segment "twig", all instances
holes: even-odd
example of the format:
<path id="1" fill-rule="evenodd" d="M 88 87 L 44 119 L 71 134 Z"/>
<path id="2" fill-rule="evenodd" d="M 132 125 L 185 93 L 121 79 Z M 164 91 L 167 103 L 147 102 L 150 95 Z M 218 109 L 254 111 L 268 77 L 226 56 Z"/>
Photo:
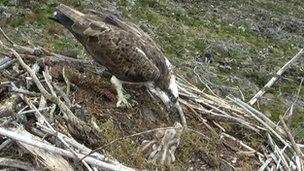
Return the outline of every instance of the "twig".
<path id="1" fill-rule="evenodd" d="M 43 86 L 34 72 L 27 64 L 25 64 L 23 60 L 17 52 L 13 49 L 9 48 L 17 59 L 23 68 L 29 73 L 33 80 L 36 85 L 40 91 L 46 98 L 47 99 L 58 105 L 58 106 L 64 114 L 66 114 L 69 120 L 74 124 L 79 126 L 80 127 L 87 127 L 89 126 L 86 126 L 85 122 L 82 121 L 75 116 L 72 112 L 58 97 L 53 95 L 48 92 L 47 91 Z M 87 128 L 89 129 L 91 128 Z"/>
<path id="2" fill-rule="evenodd" d="M 180 102 L 178 102 L 174 104 L 176 108 L 178 111 L 178 113 L 180 117 L 181 122 L 184 128 L 187 128 L 187 123 L 185 115 L 182 108 L 179 103 Z"/>
<path id="3" fill-rule="evenodd" d="M 273 158 L 268 158 L 264 163 L 259 169 L 258 171 L 263 171 L 267 168 L 265 167 L 269 167 L 267 166 L 271 163 L 272 159 Z"/>
<path id="4" fill-rule="evenodd" d="M 37 116 L 38 124 L 40 120 L 41 125 L 42 124 L 46 124 L 49 129 L 55 134 L 57 135 L 58 133 L 45 118 L 35 106 L 25 97 L 23 97 L 29 104 L 30 107 L 35 110 L 35 112 Z M 56 136 L 73 154 L 77 157 L 79 157 L 75 151 L 68 145 L 62 137 Z M 82 161 L 82 162 L 86 168 L 90 171 L 93 171 L 91 167 L 84 161 Z"/>
<path id="5" fill-rule="evenodd" d="M 5 34 L 5 33 L 1 27 L 0 28 L 0 32 L 9 43 L 13 46 L 16 44 Z"/>
<path id="6" fill-rule="evenodd" d="M 47 133 L 48 134 L 55 136 L 59 136 L 63 139 L 70 145 L 76 148 L 79 152 L 80 153 L 87 154 L 91 152 L 92 150 L 85 146 L 79 143 L 75 140 L 70 137 L 67 136 L 59 132 L 54 133 L 50 128 L 46 127 L 46 126 L 39 123 L 37 123 L 37 125 L 42 131 Z M 115 160 L 110 159 L 103 155 L 99 153 L 95 152 L 89 156 L 94 157 L 95 157 L 101 160 L 111 163 L 117 163 L 117 161 Z"/>
<path id="7" fill-rule="evenodd" d="M 16 62 L 16 59 L 8 58 L 8 59 L 10 60 L 6 60 L 7 58 L 4 58 L 1 62 L 0 66 L 0 70 L 1 70 L 5 69 L 9 67 L 15 62 Z"/>
<path id="8" fill-rule="evenodd" d="M 33 109 L 30 110 L 24 111 L 23 111 L 19 113 L 18 114 L 18 115 L 22 115 L 30 113 L 33 113 L 37 111 Z M 43 111 L 48 110 L 53 108 L 50 107 L 46 107 L 44 108 L 36 109 L 39 111 Z"/>
<path id="9" fill-rule="evenodd" d="M 33 139 L 31 139 L 23 135 L 17 133 L 13 131 L 10 131 L 6 129 L 0 127 L 0 134 L 3 136 L 5 136 L 15 140 L 18 141 L 25 143 L 29 145 L 43 149 L 47 151 L 67 157 L 77 159 L 74 154 L 69 151 L 41 142 Z M 90 157 L 86 157 L 84 160 L 88 163 L 99 167 L 105 170 L 110 170 L 117 171 L 122 170 L 131 171 L 135 171 L 135 169 L 125 166 L 121 164 L 110 164 L 94 158 Z M 76 153 L 81 157 L 85 156 L 84 154 Z"/>
<path id="10" fill-rule="evenodd" d="M 51 86 L 52 78 L 50 74 L 49 75 L 49 71 L 48 67 L 45 67 L 45 71 L 43 71 L 43 76 L 46 83 L 50 91 L 53 96 L 57 96 L 52 85 Z"/>
<path id="11" fill-rule="evenodd" d="M 274 130 L 279 130 L 277 126 L 273 127 L 273 125 L 269 123 L 272 123 L 272 121 L 270 122 L 268 118 L 266 121 L 266 123 L 264 119 L 265 119 L 265 115 L 261 115 L 259 116 L 264 116 L 263 119 L 257 116 L 251 111 L 252 109 L 252 107 L 247 104 L 243 102 L 239 99 L 230 97 L 228 95 L 228 99 L 232 100 L 234 102 L 240 106 L 244 108 L 244 110 L 245 110 L 254 118 L 264 126 L 283 143 L 285 144 L 283 145 L 289 145 L 285 139 L 283 139 L 281 135 L 280 135 Z M 249 108 L 250 106 L 250 110 Z M 280 133 L 282 133 L 281 131 Z"/>
<path id="12" fill-rule="evenodd" d="M 186 104 L 191 107 L 205 114 L 211 114 L 211 116 L 213 116 L 217 118 L 222 118 L 222 120 L 229 121 L 237 122 L 241 124 L 241 125 L 253 130 L 257 132 L 259 132 L 259 129 L 258 129 L 246 121 L 236 117 L 229 115 L 227 115 L 219 114 L 210 110 L 207 110 L 200 106 L 198 106 L 191 104 L 184 100 L 180 99 L 180 102 L 184 104 Z"/>
<path id="13" fill-rule="evenodd" d="M 266 133 L 268 140 L 269 143 L 268 143 L 271 147 L 276 157 L 279 159 L 277 163 L 277 168 L 278 168 L 282 160 L 283 166 L 283 168 L 286 170 L 290 170 L 287 168 L 289 168 L 287 163 L 285 159 L 280 150 L 273 140 L 269 133 Z"/>
<path id="14" fill-rule="evenodd" d="M 183 104 L 188 107 L 196 116 L 200 121 L 201 119 L 201 121 L 207 128 L 208 129 L 210 130 L 213 135 L 214 136 L 219 137 L 218 133 L 208 124 L 206 119 L 205 119 L 200 115 L 190 106 L 186 103 Z"/>
<path id="15" fill-rule="evenodd" d="M 18 88 L 12 81 L 11 83 L 11 87 L 10 88 L 12 89 L 9 89 L 13 92 L 24 94 L 31 96 L 40 96 L 40 93 L 33 92 L 22 88 Z"/>
<path id="16" fill-rule="evenodd" d="M 277 72 L 269 81 L 259 92 L 255 94 L 255 96 L 251 98 L 251 100 L 247 103 L 251 105 L 255 104 L 258 99 L 274 84 L 279 78 L 288 68 L 291 64 L 297 60 L 302 54 L 304 49 L 301 49 L 292 59 L 285 64 L 282 68 L 277 71 Z"/>
<path id="17" fill-rule="evenodd" d="M 200 81 L 200 82 L 204 84 L 207 89 L 214 95 L 215 95 L 215 94 L 211 88 L 210 88 L 208 84 L 203 81 L 198 73 L 196 71 L 197 67 L 196 65 L 193 71 Z"/>
<path id="18" fill-rule="evenodd" d="M 66 68 L 64 67 L 62 71 L 62 75 L 66 84 L 66 94 L 69 95 L 70 91 L 71 83 L 68 78 L 66 74 Z"/>
<path id="19" fill-rule="evenodd" d="M 303 163 L 304 157 L 304 156 L 301 150 L 297 144 L 296 143 L 288 127 L 283 118 L 284 117 L 280 117 L 280 120 L 283 127 L 286 132 L 291 143 L 293 149 L 295 150 L 296 154 L 296 158 L 300 158 L 298 167 L 297 169 L 299 170 L 303 170 L 304 168 L 301 167 L 304 167 Z"/>
<path id="20" fill-rule="evenodd" d="M 0 151 L 11 143 L 13 141 L 10 139 L 8 139 L 4 141 L 0 146 Z"/>
<path id="21" fill-rule="evenodd" d="M 15 168 L 24 170 L 39 171 L 33 167 L 29 164 L 15 159 L 6 158 L 2 157 L 0 157 L 0 166 L 12 167 Z"/>
<path id="22" fill-rule="evenodd" d="M 258 152 L 254 149 L 249 146 L 240 140 L 235 138 L 236 137 L 234 137 L 230 135 L 225 133 L 221 133 L 221 137 L 222 136 L 232 139 L 234 141 L 235 141 L 243 147 L 250 151 L 251 152 L 255 153 L 263 157 L 264 157 L 264 155 Z"/>

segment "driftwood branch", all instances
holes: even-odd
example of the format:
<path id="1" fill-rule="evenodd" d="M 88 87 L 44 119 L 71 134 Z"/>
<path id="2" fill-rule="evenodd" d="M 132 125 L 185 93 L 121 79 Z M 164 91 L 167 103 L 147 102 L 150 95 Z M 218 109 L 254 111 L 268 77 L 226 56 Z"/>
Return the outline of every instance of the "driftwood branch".
<path id="1" fill-rule="evenodd" d="M 0 127 L 0 134 L 3 136 L 5 136 L 15 140 L 18 141 L 25 143 L 29 145 L 43 149 L 47 151 L 67 157 L 77 159 L 73 153 L 69 151 L 56 147 L 53 146 L 39 141 L 31 139 L 26 136 L 19 134 L 13 131 L 8 130 Z M 117 171 L 122 170 L 131 171 L 135 170 L 121 164 L 110 164 L 96 159 L 88 156 L 83 160 L 90 164 L 101 168 L 101 169 Z M 76 154 L 80 157 L 84 157 L 86 155 L 84 154 L 78 153 Z"/>
<path id="2" fill-rule="evenodd" d="M 248 103 L 248 104 L 253 105 L 254 105 L 259 98 L 274 84 L 279 78 L 288 68 L 291 64 L 297 60 L 303 53 L 304 48 L 303 50 L 302 48 L 292 59 L 285 64 L 282 68 L 277 71 L 277 72 L 269 81 L 259 92 L 254 95 Z"/>
<path id="3" fill-rule="evenodd" d="M 15 56 L 23 68 L 29 73 L 33 80 L 36 85 L 45 98 L 51 101 L 57 105 L 61 110 L 61 111 L 67 115 L 67 117 L 72 123 L 81 127 L 87 127 L 85 123 L 76 117 L 70 109 L 56 96 L 49 93 L 44 87 L 41 83 L 33 70 L 25 63 L 21 57 L 14 49 L 10 49 L 10 50 Z"/>
<path id="4" fill-rule="evenodd" d="M 13 167 L 13 168 L 25 170 L 37 171 L 39 171 L 27 163 L 14 159 L 7 158 L 1 157 L 0 158 L 0 166 L 9 167 Z"/>

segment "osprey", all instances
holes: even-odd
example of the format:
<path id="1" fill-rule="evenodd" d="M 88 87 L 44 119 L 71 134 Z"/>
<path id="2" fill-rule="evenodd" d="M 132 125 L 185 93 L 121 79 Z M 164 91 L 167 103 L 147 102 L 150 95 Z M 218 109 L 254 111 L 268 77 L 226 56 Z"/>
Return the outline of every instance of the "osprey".
<path id="1" fill-rule="evenodd" d="M 90 15 L 86 15 L 61 3 L 57 8 L 58 9 L 51 18 L 67 28 L 74 36 L 85 48 L 87 52 L 91 55 L 96 62 L 106 67 L 113 76 L 111 78 L 111 82 L 114 86 L 117 92 L 117 96 L 118 100 L 116 104 L 117 107 L 123 106 L 130 107 L 122 86 L 123 83 L 132 84 L 142 84 L 146 86 L 151 93 L 159 97 L 169 109 L 177 105 L 178 95 L 178 90 L 172 68 L 172 65 L 149 35 L 136 26 L 132 23 L 123 21 L 112 15 L 100 17 Z"/>

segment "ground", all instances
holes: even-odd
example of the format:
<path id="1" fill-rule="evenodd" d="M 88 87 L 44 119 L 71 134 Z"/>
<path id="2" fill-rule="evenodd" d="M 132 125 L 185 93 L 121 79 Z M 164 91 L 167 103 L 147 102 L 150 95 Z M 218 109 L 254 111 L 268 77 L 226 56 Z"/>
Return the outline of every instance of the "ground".
<path id="1" fill-rule="evenodd" d="M 282 66 L 303 47 L 304 39 L 304 2 L 300 0 L 290 1 L 272 1 L 268 0 L 242 1 L 201 1 L 189 0 L 139 1 L 133 0 L 108 2 L 100 0 L 70 1 L 60 1 L 83 11 L 87 9 L 114 13 L 139 25 L 144 31 L 148 32 L 159 45 L 176 68 L 177 73 L 183 76 L 201 89 L 205 89 L 205 83 L 212 89 L 214 93 L 222 97 L 230 94 L 248 101 L 277 71 Z M 127 91 L 132 95 L 135 105 L 133 109 L 115 109 L 115 92 L 108 81 L 102 77 L 98 82 L 93 75 L 91 79 L 85 79 L 81 82 L 74 81 L 75 86 L 71 95 L 84 110 L 93 115 L 97 120 L 104 133 L 102 138 L 96 142 L 85 142 L 94 146 L 104 145 L 114 139 L 153 128 L 169 126 L 179 117 L 164 115 L 165 111 L 155 105 L 148 104 L 152 99 L 143 88 L 137 86 L 138 91 L 134 91 L 132 87 L 127 87 Z M 0 24 L 7 34 L 18 43 L 25 44 L 24 37 L 28 38 L 33 44 L 39 45 L 57 52 L 68 54 L 72 56 L 89 59 L 82 46 L 62 27 L 47 19 L 54 11 L 59 2 L 54 0 L 32 1 L 2 0 L 0 8 L 1 15 Z M 233 157 L 233 150 L 225 149 L 223 144 L 217 140 L 207 140 L 196 134 L 191 133 L 183 135 L 180 147 L 176 153 L 177 161 L 170 169 L 177 170 L 208 168 L 212 169 L 219 168 L 224 164 L 219 159 L 224 158 L 230 161 L 229 156 Z M 303 56 L 287 70 L 280 79 L 260 100 L 257 107 L 275 121 L 284 113 L 296 98 L 299 85 L 304 74 Z M 146 162 L 138 150 L 138 144 L 144 137 L 139 136 L 134 138 L 120 141 L 105 148 L 107 152 L 128 165 L 140 168 L 155 168 Z M 301 91 L 294 109 L 294 114 L 288 123 L 293 126 L 294 134 L 300 139 L 304 138 L 303 124 L 304 114 L 304 91 Z M 229 128 L 231 134 L 237 135 L 239 131 L 243 131 L 242 140 L 256 147 L 259 145 L 259 140 L 252 141 L 256 135 L 251 133 L 244 137 L 246 130 L 241 130 L 237 125 L 233 125 Z M 243 170 L 256 169 L 257 165 L 249 160 L 251 158 L 246 156 L 239 159 L 236 166 Z M 204 127 L 192 118 L 188 118 L 191 126 L 198 131 L 205 132 Z M 0 81 L 6 81 L 1 76 Z M 101 82 L 103 87 L 98 86 Z M 207 88 L 206 92 L 211 93 Z"/>

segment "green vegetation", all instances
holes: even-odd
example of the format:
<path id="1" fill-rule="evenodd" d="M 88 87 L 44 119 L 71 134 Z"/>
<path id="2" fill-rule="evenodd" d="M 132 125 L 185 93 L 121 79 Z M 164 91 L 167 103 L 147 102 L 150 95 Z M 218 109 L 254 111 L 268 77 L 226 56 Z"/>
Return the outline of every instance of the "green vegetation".
<path id="1" fill-rule="evenodd" d="M 262 88 L 275 73 L 282 66 L 303 47 L 304 41 L 303 21 L 304 17 L 303 0 L 287 1 L 245 1 L 241 0 L 233 1 L 188 1 L 184 2 L 164 0 L 121 0 L 117 2 L 123 18 L 138 24 L 142 29 L 150 34 L 162 48 L 167 56 L 177 68 L 177 72 L 199 87 L 205 88 L 193 70 L 195 66 L 202 67 L 207 67 L 198 73 L 213 84 L 208 85 L 220 95 L 232 94 L 241 98 L 238 88 L 242 92 L 247 102 L 260 88 Z M 15 28 L 22 32 L 35 44 L 57 51 L 73 51 L 83 57 L 84 51 L 82 46 L 74 40 L 69 32 L 47 18 L 53 13 L 58 2 L 51 0 L 46 0 L 39 2 L 34 2 L 29 6 L 27 1 L 16 6 L 10 5 L 10 0 L 1 0 L 0 4 L 8 5 L 7 13 L 12 12 L 11 16 L 7 18 L 0 18 L 1 27 L 18 43 L 25 43 L 16 32 Z M 278 121 L 280 115 L 284 114 L 295 99 L 303 73 L 303 58 L 284 74 L 282 78 L 277 82 L 259 102 L 259 107 L 262 112 L 269 114 L 273 120 Z M 123 127 L 129 134 L 142 131 L 142 127 L 150 127 L 149 124 L 136 120 L 130 120 L 129 116 L 122 116 L 118 119 L 112 117 L 100 124 L 105 134 L 103 142 L 107 143 L 114 139 L 124 136 L 120 131 Z M 184 162 L 197 150 L 212 152 L 211 156 L 218 157 L 221 151 L 221 146 L 212 140 L 208 141 L 203 140 L 198 136 L 190 133 L 183 136 L 182 151 L 178 151 L 178 158 Z M 120 141 L 108 147 L 110 154 L 127 163 L 146 168 L 152 166 L 143 164 L 145 160 L 139 153 L 137 147 L 134 143 L 137 138 Z M 298 102 L 294 107 L 294 114 L 288 122 L 293 127 L 298 138 L 304 139 L 303 123 L 304 117 L 304 88 L 298 96 Z M 94 1 L 88 1 L 65 0 L 61 2 L 81 10 L 88 8 L 98 9 L 111 7 L 108 2 L 102 0 Z M 123 124 L 115 124 L 116 120 L 122 120 L 132 124 L 132 129 Z M 220 86 L 232 88 L 233 92 L 225 92 L 227 89 L 219 89 Z M 177 164 L 171 169 L 178 170 L 184 167 Z M 249 169 L 253 169 L 247 163 L 243 165 Z M 255 140 L 252 144 L 256 146 L 259 142 Z M 93 95 L 87 99 L 98 98 Z M 158 109 L 152 109 L 156 114 Z M 132 115 L 135 111 L 126 114 Z M 192 148 L 197 145 L 197 149 Z M 158 125 L 162 126 L 163 122 Z M 90 102 L 86 105 L 94 103 Z"/>
<path id="2" fill-rule="evenodd" d="M 260 88 L 270 79 L 275 72 L 295 54 L 304 43 L 303 32 L 301 21 L 304 17 L 303 9 L 299 8 L 302 2 L 295 2 L 291 3 L 283 1 L 278 2 L 262 1 L 248 3 L 245 1 L 231 1 L 208 3 L 182 3 L 170 1 L 128 1 L 122 0 L 117 3 L 120 7 L 123 17 L 137 23 L 154 38 L 163 49 L 172 62 L 185 74 L 189 73 L 189 79 L 198 84 L 200 84 L 192 73 L 196 62 L 204 61 L 207 56 L 211 62 L 209 71 L 222 76 L 216 76 L 210 77 L 210 81 L 215 84 L 220 85 L 223 81 L 227 86 L 234 87 L 239 87 L 243 92 L 248 101 L 256 91 L 246 91 L 249 85 L 236 82 L 226 82 L 227 77 L 233 76 L 238 78 L 247 80 L 254 84 Z M 10 7 L 16 11 L 16 16 L 10 18 L 6 24 L 7 29 L 11 28 L 31 26 L 42 30 L 41 34 L 30 32 L 26 32 L 32 41 L 53 49 L 59 51 L 67 49 L 83 53 L 83 48 L 72 39 L 66 37 L 67 32 L 51 21 L 47 19 L 55 9 L 56 4 L 49 0 L 44 0 L 45 4 L 41 2 L 33 3 L 30 7 L 31 13 L 24 9 L 19 11 L 14 7 Z M 278 86 L 276 84 L 272 94 L 279 95 L 279 92 L 291 96 L 296 92 L 300 81 L 299 77 L 303 72 L 297 64 L 293 69 L 284 76 L 293 81 L 282 80 Z M 66 1 L 65 3 L 79 8 L 80 9 L 94 7 L 94 3 L 86 3 L 91 5 L 84 7 L 81 1 Z M 108 3 L 104 1 L 97 1 L 96 6 L 99 5 L 106 7 Z M 53 28 L 59 29 L 59 37 L 50 32 Z M 287 103 L 281 104 L 275 103 L 285 110 L 288 108 Z M 284 113 L 284 111 L 278 112 L 274 110 L 273 119 L 278 118 L 278 113 Z M 10 4 L 8 0 L 0 2 L 5 5 Z M 272 100 L 282 102 L 279 98 Z M 298 109 L 303 112 L 303 106 Z M 25 1 L 19 5 L 26 5 Z M 226 62 L 228 58 L 233 62 Z M 302 90 L 300 98 L 304 95 Z M 262 99 L 261 104 L 265 103 Z"/>

